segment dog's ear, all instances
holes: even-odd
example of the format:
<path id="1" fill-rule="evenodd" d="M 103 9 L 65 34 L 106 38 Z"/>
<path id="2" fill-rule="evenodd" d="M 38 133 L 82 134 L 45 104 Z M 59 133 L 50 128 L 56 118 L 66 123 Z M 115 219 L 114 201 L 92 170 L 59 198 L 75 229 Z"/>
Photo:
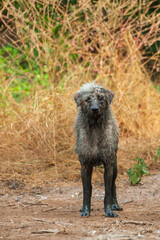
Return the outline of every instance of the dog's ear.
<path id="1" fill-rule="evenodd" d="M 74 99 L 77 104 L 77 106 L 78 108 L 81 104 L 81 95 L 79 91 L 74 94 Z"/>
<path id="2" fill-rule="evenodd" d="M 105 90 L 105 94 L 107 99 L 107 101 L 110 105 L 112 102 L 114 97 L 114 93 L 110 90 L 104 89 Z"/>

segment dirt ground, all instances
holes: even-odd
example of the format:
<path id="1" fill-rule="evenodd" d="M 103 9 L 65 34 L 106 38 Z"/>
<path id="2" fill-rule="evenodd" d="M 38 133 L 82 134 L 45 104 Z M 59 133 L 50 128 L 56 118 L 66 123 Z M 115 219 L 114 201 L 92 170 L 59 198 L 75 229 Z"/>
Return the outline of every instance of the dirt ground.
<path id="1" fill-rule="evenodd" d="M 127 176 L 119 176 L 117 182 L 118 199 L 120 204 L 124 210 L 118 213 L 118 218 L 105 218 L 103 207 L 104 186 L 103 183 L 95 182 L 93 186 L 92 206 L 93 210 L 90 217 L 80 217 L 80 210 L 82 203 L 82 188 L 80 182 L 73 183 L 73 182 L 53 183 L 53 187 L 48 186 L 41 188 L 35 188 L 30 191 L 25 191 L 22 185 L 20 190 L 11 190 L 15 187 L 10 185 L 10 189 L 1 184 L 0 187 L 0 239 L 14 239 L 18 240 L 29 239 L 55 239 L 53 240 L 86 239 L 105 240 L 112 239 L 116 240 L 143 239 L 160 239 L 160 173 L 155 171 L 150 173 L 150 175 L 144 177 L 139 185 L 135 186 L 130 186 Z"/>

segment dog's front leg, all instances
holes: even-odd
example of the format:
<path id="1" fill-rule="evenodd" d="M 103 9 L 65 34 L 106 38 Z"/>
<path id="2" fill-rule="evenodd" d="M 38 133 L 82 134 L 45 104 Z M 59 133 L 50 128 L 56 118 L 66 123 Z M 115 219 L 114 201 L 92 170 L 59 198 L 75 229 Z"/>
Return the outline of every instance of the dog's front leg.
<path id="1" fill-rule="evenodd" d="M 105 163 L 104 168 L 104 176 L 105 192 L 104 204 L 105 212 L 105 216 L 108 217 L 117 217 L 118 215 L 114 213 L 114 211 L 112 209 L 112 189 L 113 173 L 113 167 L 109 165 L 106 165 Z"/>
<path id="2" fill-rule="evenodd" d="M 85 165 L 81 164 L 81 174 L 83 189 L 83 207 L 82 211 L 81 216 L 88 216 L 90 215 L 91 207 L 91 203 L 92 187 L 91 180 L 92 176 L 93 166 L 89 165 Z"/>

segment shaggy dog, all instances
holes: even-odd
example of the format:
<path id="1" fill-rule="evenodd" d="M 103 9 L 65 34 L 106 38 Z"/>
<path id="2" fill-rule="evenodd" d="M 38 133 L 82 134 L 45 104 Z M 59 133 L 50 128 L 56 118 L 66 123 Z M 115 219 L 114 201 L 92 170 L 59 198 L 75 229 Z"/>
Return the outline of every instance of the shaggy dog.
<path id="1" fill-rule="evenodd" d="M 92 187 L 91 180 L 93 168 L 95 166 L 104 165 L 104 172 L 105 194 L 104 201 L 105 217 L 116 217 L 117 215 L 113 210 L 117 211 L 122 210 L 117 201 L 116 194 L 116 187 L 115 182 L 117 175 L 117 157 L 118 143 L 119 133 L 117 124 L 115 119 L 111 111 L 110 105 L 112 101 L 114 96 L 113 92 L 93 83 L 86 83 L 76 94 L 75 92 L 74 98 L 77 104 L 79 111 L 77 115 L 75 128 L 76 130 L 76 151 L 78 154 L 79 160 L 81 164 L 81 173 L 83 189 L 83 205 L 82 212 L 81 216 L 89 216 L 91 209 L 91 203 Z"/>

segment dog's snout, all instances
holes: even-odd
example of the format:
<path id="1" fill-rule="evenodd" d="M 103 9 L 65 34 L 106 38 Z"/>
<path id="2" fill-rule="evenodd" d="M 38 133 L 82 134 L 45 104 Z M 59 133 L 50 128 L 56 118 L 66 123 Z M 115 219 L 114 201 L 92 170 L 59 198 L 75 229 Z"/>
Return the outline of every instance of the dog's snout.
<path id="1" fill-rule="evenodd" d="M 95 105 L 96 106 L 93 106 L 92 105 L 91 110 L 96 111 L 100 110 L 99 109 L 99 107 Z"/>
<path id="2" fill-rule="evenodd" d="M 91 104 L 91 110 L 94 112 L 98 112 L 99 108 L 98 103 L 96 100 L 93 100 Z"/>

